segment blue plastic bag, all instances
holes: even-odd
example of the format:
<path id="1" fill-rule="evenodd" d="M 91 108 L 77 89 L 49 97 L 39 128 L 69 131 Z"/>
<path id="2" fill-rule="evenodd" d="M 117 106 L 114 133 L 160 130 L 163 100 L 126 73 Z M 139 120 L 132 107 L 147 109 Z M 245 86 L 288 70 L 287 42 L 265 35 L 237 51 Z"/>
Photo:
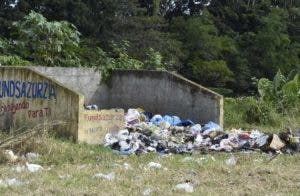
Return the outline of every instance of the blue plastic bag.
<path id="1" fill-rule="evenodd" d="M 176 125 L 179 126 L 186 126 L 184 127 L 189 126 L 196 124 L 192 121 L 190 120 L 189 120 L 182 120 L 181 122 Z"/>
<path id="2" fill-rule="evenodd" d="M 221 131 L 221 127 L 217 124 L 211 121 L 209 122 L 202 127 L 202 131 L 205 131 L 210 129 L 213 130 L 217 131 Z"/>
<path id="3" fill-rule="evenodd" d="M 158 125 L 159 122 L 163 120 L 162 116 L 160 115 L 154 115 L 150 121 L 155 125 Z"/>

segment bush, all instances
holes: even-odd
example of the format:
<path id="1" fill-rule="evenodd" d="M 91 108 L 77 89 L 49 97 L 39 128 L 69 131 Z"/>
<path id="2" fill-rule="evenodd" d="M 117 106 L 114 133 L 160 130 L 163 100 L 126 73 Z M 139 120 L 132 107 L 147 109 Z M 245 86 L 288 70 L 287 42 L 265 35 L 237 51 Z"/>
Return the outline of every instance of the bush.
<path id="1" fill-rule="evenodd" d="M 289 112 L 290 109 L 297 107 L 300 105 L 300 74 L 294 74 L 294 76 L 291 76 L 291 75 L 287 78 L 281 74 L 280 70 L 279 70 L 272 81 L 269 80 L 265 78 L 260 79 L 258 83 L 258 90 L 260 97 L 261 104 L 266 105 L 271 108 L 274 108 L 277 112 L 281 112 L 285 113 Z"/>
<path id="2" fill-rule="evenodd" d="M 7 66 L 22 66 L 29 65 L 30 63 L 30 62 L 25 60 L 18 56 L 14 55 L 0 55 L 0 65 Z"/>
<path id="3" fill-rule="evenodd" d="M 226 98 L 225 101 L 224 105 L 225 115 L 225 126 L 228 127 L 235 126 L 239 126 L 245 124 L 259 124 L 275 126 L 275 125 L 279 125 L 281 115 L 276 113 L 272 107 L 261 102 L 258 98 L 252 97 L 243 97 L 239 98 Z"/>
<path id="4" fill-rule="evenodd" d="M 75 26 L 65 21 L 59 22 L 55 21 L 51 22 L 47 21 L 47 19 L 40 14 L 32 11 L 21 20 L 13 24 L 17 30 L 16 34 L 17 38 L 14 42 L 14 48 L 15 52 L 24 58 L 31 60 L 36 63 L 49 66 L 80 66 L 80 60 L 77 55 L 76 51 L 79 46 L 80 38 L 79 39 L 80 34 L 77 30 Z"/>

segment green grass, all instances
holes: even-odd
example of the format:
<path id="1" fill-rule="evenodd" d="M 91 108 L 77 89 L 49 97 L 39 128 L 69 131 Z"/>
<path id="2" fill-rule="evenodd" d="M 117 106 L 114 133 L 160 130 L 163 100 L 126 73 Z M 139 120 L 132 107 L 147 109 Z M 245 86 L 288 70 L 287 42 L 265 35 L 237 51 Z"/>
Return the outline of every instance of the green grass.
<path id="1" fill-rule="evenodd" d="M 269 112 L 269 116 L 270 120 L 262 123 L 258 122 L 250 122 L 255 121 L 254 118 L 259 117 L 259 113 L 250 115 L 247 114 L 247 112 L 251 107 L 254 103 L 252 98 L 240 98 L 234 99 L 230 98 L 226 98 L 224 105 L 224 125 L 225 129 L 238 128 L 242 128 L 246 130 L 257 129 L 264 132 L 269 133 L 277 133 L 287 129 L 285 128 L 290 128 L 293 130 L 300 130 L 300 107 L 294 109 L 287 114 L 283 115 L 274 111 Z"/>
<path id="2" fill-rule="evenodd" d="M 96 145 L 76 144 L 68 140 L 59 139 L 49 135 L 42 135 L 23 142 L 22 144 L 12 148 L 19 156 L 28 152 L 36 152 L 40 154 L 39 158 L 30 162 L 40 164 L 46 169 L 37 173 L 30 173 L 26 171 L 19 173 L 13 170 L 16 166 L 25 164 L 25 160 L 14 163 L 0 163 L 0 179 L 7 179 L 16 178 L 24 184 L 16 187 L 0 187 L 0 195 L 140 195 L 146 187 L 151 189 L 151 195 L 299 195 L 300 189 L 300 155 L 279 155 L 269 163 L 271 156 L 264 153 L 237 153 L 233 154 L 239 159 L 237 165 L 231 166 L 227 165 L 226 160 L 232 155 L 228 153 L 214 153 L 206 155 L 192 155 L 194 159 L 205 158 L 205 160 L 199 161 L 182 162 L 182 159 L 191 155 L 183 155 L 161 156 L 157 154 L 147 154 L 139 156 L 121 156 L 114 154 L 108 149 Z M 225 128 L 240 127 L 249 129 L 256 128 L 268 132 L 278 132 L 287 125 L 299 129 L 299 116 L 292 114 L 279 119 L 278 125 L 263 125 L 246 123 L 244 111 L 246 106 L 239 102 L 238 104 L 225 104 Z M 191 182 L 195 191 L 191 194 L 175 190 L 176 185 L 185 182 Z M 94 174 L 101 173 L 107 174 L 114 171 L 116 178 L 112 181 L 96 178 Z M 163 169 L 148 169 L 147 164 L 152 161 L 162 164 Z M 124 163 L 130 164 L 128 169 L 124 168 Z M 5 135 L 0 135 L 0 139 L 4 139 Z"/>
<path id="3" fill-rule="evenodd" d="M 252 154 L 236 153 L 235 156 L 238 157 L 238 164 L 234 166 L 229 166 L 224 162 L 232 155 L 224 153 L 205 155 L 194 155 L 191 157 L 198 158 L 203 157 L 206 159 L 199 162 L 194 161 L 188 162 L 182 162 L 183 158 L 190 155 L 184 155 L 160 156 L 156 154 L 148 154 L 140 156 L 119 156 L 102 147 L 92 145 L 76 144 L 68 141 L 64 141 L 47 136 L 42 136 L 23 144 L 23 148 L 19 153 L 23 154 L 32 147 L 39 145 L 41 147 L 34 150 L 42 155 L 34 163 L 41 164 L 45 169 L 52 168 L 48 171 L 46 170 L 35 173 L 30 173 L 26 171 L 19 173 L 11 169 L 19 165 L 25 164 L 22 161 L 15 164 L 4 164 L 0 165 L 0 179 L 12 178 L 16 178 L 25 184 L 18 187 L 0 188 L 0 195 L 25 195 L 29 194 L 48 195 L 140 195 L 145 188 L 150 188 L 153 195 L 181 195 L 186 193 L 174 190 L 176 184 L 184 182 L 190 182 L 194 187 L 194 195 L 272 195 L 276 194 L 283 195 L 295 195 L 299 194 L 300 184 L 300 155 L 280 155 L 272 161 L 268 163 L 270 156 L 266 154 L 256 153 Z M 111 172 L 115 172 L 116 176 L 115 180 L 111 181 L 95 178 L 94 175 L 100 172 L 106 174 Z M 147 164 L 152 161 L 160 163 L 163 167 L 162 169 L 148 169 Z M 125 169 L 123 164 L 127 162 L 130 166 L 129 169 Z"/>

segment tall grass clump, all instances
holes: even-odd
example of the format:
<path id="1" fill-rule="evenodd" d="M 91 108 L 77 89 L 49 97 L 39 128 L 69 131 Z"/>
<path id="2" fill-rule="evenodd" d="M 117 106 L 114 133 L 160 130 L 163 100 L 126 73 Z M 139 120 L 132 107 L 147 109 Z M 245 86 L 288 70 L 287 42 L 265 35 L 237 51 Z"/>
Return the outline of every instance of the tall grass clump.
<path id="1" fill-rule="evenodd" d="M 230 128 L 228 127 L 253 126 L 259 126 L 283 128 L 288 127 L 294 129 L 299 128 L 300 124 L 300 74 L 294 71 L 287 77 L 283 76 L 279 70 L 272 81 L 265 78 L 260 79 L 257 84 L 258 91 L 259 95 L 256 97 L 228 98 L 225 99 L 225 127 Z"/>

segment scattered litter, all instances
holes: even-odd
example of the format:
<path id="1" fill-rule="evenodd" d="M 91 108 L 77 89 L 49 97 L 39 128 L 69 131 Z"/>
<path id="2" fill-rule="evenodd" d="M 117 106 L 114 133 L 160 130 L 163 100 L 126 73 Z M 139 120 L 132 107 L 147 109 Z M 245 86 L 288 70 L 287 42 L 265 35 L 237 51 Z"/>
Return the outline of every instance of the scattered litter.
<path id="1" fill-rule="evenodd" d="M 150 162 L 148 165 L 149 169 L 150 168 L 160 169 L 162 167 L 161 164 L 153 162 Z"/>
<path id="2" fill-rule="evenodd" d="M 8 179 L 4 180 L 0 179 L 0 187 L 6 187 L 4 188 L 14 186 L 18 186 L 22 184 L 20 181 L 15 178 L 11 178 L 13 179 Z"/>
<path id="3" fill-rule="evenodd" d="M 213 122 L 209 121 L 211 122 L 208 122 L 207 125 L 206 123 L 202 129 L 204 135 L 208 135 L 212 132 L 217 132 L 221 131 L 221 127 L 217 124 Z"/>
<path id="4" fill-rule="evenodd" d="M 194 158 L 190 157 L 186 157 L 182 159 L 181 162 L 190 162 L 194 160 Z"/>
<path id="5" fill-rule="evenodd" d="M 199 153 L 204 154 L 213 151 L 233 152 L 240 151 L 254 151 L 273 152 L 279 150 L 287 153 L 298 152 L 300 151 L 299 137 L 297 133 L 287 132 L 276 134 L 266 134 L 258 130 L 246 131 L 239 129 L 232 129 L 227 131 L 223 131 L 221 126 L 211 121 L 205 124 L 196 124 L 190 120 L 181 119 L 177 116 L 167 115 L 163 116 L 159 114 L 152 115 L 151 113 L 147 112 L 140 108 L 135 109 L 129 109 L 125 116 L 126 128 L 121 130 L 116 134 L 109 133 L 105 135 L 104 146 L 112 149 L 114 153 L 121 155 L 152 153 L 156 152 L 161 155 L 172 154 L 188 154 Z M 185 161 L 189 161 L 187 158 Z"/>
<path id="6" fill-rule="evenodd" d="M 24 166 L 16 166 L 16 167 L 11 170 L 18 172 L 16 173 L 20 173 L 26 170 L 26 167 Z"/>
<path id="7" fill-rule="evenodd" d="M 77 168 L 79 169 L 83 169 L 87 167 L 89 165 L 85 164 L 81 164 L 83 165 L 78 165 Z"/>
<path id="8" fill-rule="evenodd" d="M 192 193 L 193 191 L 193 186 L 189 183 L 180 183 L 182 184 L 177 184 L 175 187 L 176 190 L 183 190 L 189 193 Z"/>
<path id="9" fill-rule="evenodd" d="M 151 189 L 149 188 L 145 188 L 143 192 L 142 191 L 142 196 L 150 196 L 151 192 Z"/>
<path id="10" fill-rule="evenodd" d="M 197 135 L 201 133 L 202 132 L 202 128 L 200 124 L 196 124 L 192 126 L 191 126 L 189 131 L 194 135 Z"/>
<path id="11" fill-rule="evenodd" d="M 131 168 L 129 164 L 125 162 L 123 165 L 125 170 L 127 170 Z"/>
<path id="12" fill-rule="evenodd" d="M 199 164 L 201 164 L 202 161 L 207 159 L 205 157 L 195 158 L 190 157 L 186 157 L 184 158 L 180 161 L 184 163 L 189 162 L 195 162 Z"/>
<path id="13" fill-rule="evenodd" d="M 270 148 L 274 150 L 279 150 L 285 146 L 285 145 L 279 137 L 278 135 L 274 134 L 273 135 L 272 140 L 270 144 Z"/>
<path id="14" fill-rule="evenodd" d="M 216 159 L 212 156 L 211 157 L 212 161 L 214 161 L 215 163 Z"/>
<path id="15" fill-rule="evenodd" d="M 11 162 L 16 162 L 18 160 L 18 156 L 14 154 L 15 153 L 11 150 L 5 150 L 4 155 L 5 153 L 6 158 Z"/>
<path id="16" fill-rule="evenodd" d="M 98 110 L 98 106 L 94 104 L 90 105 L 84 105 L 84 108 L 88 110 Z"/>
<path id="17" fill-rule="evenodd" d="M 191 170 L 192 171 L 188 171 L 187 174 L 191 177 L 195 177 L 197 174 L 195 171 Z"/>
<path id="18" fill-rule="evenodd" d="M 128 109 L 128 111 L 125 115 L 125 121 L 126 121 L 128 125 L 133 124 L 140 122 L 140 118 L 141 116 L 140 112 L 137 111 L 139 110 L 133 109 Z"/>
<path id="19" fill-rule="evenodd" d="M 37 172 L 42 169 L 44 168 L 40 165 L 36 164 L 30 164 L 26 162 L 26 166 L 29 171 L 33 173 Z"/>
<path id="20" fill-rule="evenodd" d="M 229 165 L 236 165 L 238 160 L 234 155 L 230 155 L 232 156 L 230 158 L 226 160 L 226 164 Z"/>
<path id="21" fill-rule="evenodd" d="M 118 142 L 117 138 L 116 138 L 111 134 L 109 133 L 105 135 L 105 141 L 104 142 L 105 146 L 109 146 L 114 144 Z"/>
<path id="22" fill-rule="evenodd" d="M 112 172 L 106 175 L 101 173 L 99 173 L 94 175 L 95 177 L 104 179 L 109 181 L 113 181 L 115 178 L 115 174 L 116 173 Z"/>
<path id="23" fill-rule="evenodd" d="M 25 154 L 27 155 L 25 157 L 28 159 L 33 160 L 38 158 L 39 156 L 39 154 L 38 153 L 30 152 Z"/>
<path id="24" fill-rule="evenodd" d="M 203 160 L 207 160 L 205 159 L 207 158 L 202 157 L 195 159 L 195 161 L 196 163 L 201 164 Z"/>

